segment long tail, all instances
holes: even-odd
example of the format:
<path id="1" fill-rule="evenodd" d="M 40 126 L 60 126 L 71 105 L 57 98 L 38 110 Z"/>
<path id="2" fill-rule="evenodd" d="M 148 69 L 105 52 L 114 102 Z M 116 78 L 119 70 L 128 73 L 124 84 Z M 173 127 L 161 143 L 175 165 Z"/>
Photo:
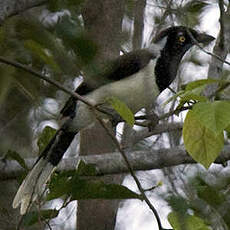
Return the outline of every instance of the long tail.
<path id="1" fill-rule="evenodd" d="M 21 215 L 25 214 L 30 205 L 37 197 L 37 196 L 41 195 L 44 189 L 44 184 L 45 184 L 56 167 L 61 160 L 64 154 L 70 145 L 76 133 L 66 131 L 65 129 L 61 129 L 57 131 L 57 132 L 38 159 L 34 165 L 32 169 L 26 177 L 21 185 L 18 190 L 13 202 L 13 208 L 17 208 L 21 203 L 21 207 L 20 211 Z"/>

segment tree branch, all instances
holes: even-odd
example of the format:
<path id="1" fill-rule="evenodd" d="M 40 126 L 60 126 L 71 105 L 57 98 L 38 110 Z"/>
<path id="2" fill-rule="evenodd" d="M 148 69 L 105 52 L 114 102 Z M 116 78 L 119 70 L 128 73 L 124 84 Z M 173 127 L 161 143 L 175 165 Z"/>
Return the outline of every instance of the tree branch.
<path id="1" fill-rule="evenodd" d="M 229 53 L 230 47 L 230 23 L 229 19 L 230 11 L 230 4 L 229 2 L 228 8 L 226 12 L 224 12 L 223 1 L 219 0 L 220 16 L 220 20 L 219 18 L 220 24 L 220 31 L 218 36 L 217 41 L 213 50 L 211 62 L 209 66 L 208 74 L 208 78 L 215 79 L 220 79 L 222 75 L 223 64 L 225 63 L 230 64 L 230 63 L 225 60 L 228 53 Z M 214 84 L 211 84 L 206 87 L 205 91 L 205 95 L 208 97 L 211 95 L 215 95 L 218 86 Z"/>
<path id="2" fill-rule="evenodd" d="M 123 142 L 122 146 L 126 148 L 130 148 L 131 147 L 140 141 L 151 136 L 161 134 L 164 132 L 170 132 L 178 130 L 182 130 L 183 126 L 183 124 L 182 122 L 166 123 L 164 121 L 164 123 L 156 125 L 153 130 L 154 131 L 149 131 L 147 128 L 139 131 L 131 130 L 133 131 L 129 133 L 130 135 L 128 139 L 128 140 Z"/>
<path id="3" fill-rule="evenodd" d="M 12 0 L 8 1 L 6 0 L 2 0 L 4 1 L 0 1 L 0 25 L 2 25 L 6 19 L 7 18 L 21 13 L 25 11 L 34 7 L 40 6 L 49 1 L 47 0 Z"/>
<path id="4" fill-rule="evenodd" d="M 134 171 L 135 170 L 146 170 L 161 169 L 165 167 L 177 166 L 178 165 L 192 163 L 197 163 L 188 155 L 183 146 L 179 147 L 171 148 L 165 148 L 157 150 L 138 151 L 130 152 L 128 153 L 129 157 L 129 161 Z M 96 155 L 83 156 L 75 158 L 64 158 L 58 167 L 57 171 L 66 171 L 75 169 L 78 161 L 81 160 L 88 164 L 92 164 L 98 169 L 97 175 L 100 176 L 109 174 L 113 174 L 128 173 L 129 171 L 125 162 L 119 151 L 111 153 Z M 15 179 L 19 177 L 25 170 L 14 160 L 9 160 L 5 161 L 0 161 L 0 180 L 4 180 Z M 220 156 L 216 159 L 215 163 L 222 164 L 229 160 L 230 160 L 230 145 L 226 145 L 221 152 Z M 36 159 L 27 159 L 26 164 L 30 169 L 34 163 Z"/>

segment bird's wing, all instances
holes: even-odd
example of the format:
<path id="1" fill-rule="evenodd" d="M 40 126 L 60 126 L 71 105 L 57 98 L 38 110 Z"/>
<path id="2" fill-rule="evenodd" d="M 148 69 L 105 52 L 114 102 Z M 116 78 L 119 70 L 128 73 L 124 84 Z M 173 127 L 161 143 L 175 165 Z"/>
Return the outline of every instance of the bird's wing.
<path id="1" fill-rule="evenodd" d="M 147 49 L 142 49 L 134 51 L 133 51 L 120 56 L 109 64 L 105 71 L 105 73 L 101 76 L 107 80 L 115 81 L 120 80 L 130 76 L 136 73 L 146 66 L 150 61 L 150 60 L 155 58 L 156 56 L 151 52 Z"/>
<path id="2" fill-rule="evenodd" d="M 150 61 L 157 56 L 151 52 L 147 49 L 141 49 L 139 50 L 133 51 L 120 56 L 114 60 L 107 63 L 104 67 L 102 71 L 98 71 L 101 73 L 96 73 L 95 75 L 90 77 L 91 81 L 86 81 L 81 84 L 75 91 L 77 93 L 82 96 L 83 96 L 105 84 L 115 81 L 121 80 L 132 75 L 136 73 L 146 66 Z M 76 100 L 74 97 L 70 97 L 60 112 L 62 118 L 65 117 L 74 117 L 76 108 Z"/>
<path id="3" fill-rule="evenodd" d="M 76 97 L 75 99 L 72 95 L 66 102 L 64 106 L 60 111 L 61 119 L 67 117 L 73 118 L 75 115 L 76 106 L 77 102 Z M 75 90 L 75 92 L 82 96 L 87 94 L 95 89 L 95 87 L 91 86 L 88 84 L 84 82 L 82 82 L 80 86 Z"/>

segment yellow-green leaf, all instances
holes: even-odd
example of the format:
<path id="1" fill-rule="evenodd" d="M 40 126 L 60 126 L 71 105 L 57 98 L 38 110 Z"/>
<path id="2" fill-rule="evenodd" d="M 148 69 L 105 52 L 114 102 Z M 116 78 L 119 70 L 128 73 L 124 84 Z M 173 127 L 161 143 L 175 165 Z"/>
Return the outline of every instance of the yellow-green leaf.
<path id="1" fill-rule="evenodd" d="M 135 121 L 134 116 L 132 112 L 125 103 L 118 99 L 119 98 L 114 97 L 110 97 L 106 99 L 108 100 L 107 101 L 120 116 L 131 126 L 133 126 Z"/>
<path id="2" fill-rule="evenodd" d="M 192 90 L 199 87 L 204 86 L 208 84 L 220 83 L 224 82 L 219 80 L 213 79 L 202 79 L 200 80 L 194 81 L 187 84 L 185 90 L 188 91 Z"/>
<path id="3" fill-rule="evenodd" d="M 204 220 L 194 215 L 185 214 L 183 215 L 177 212 L 172 212 L 168 214 L 168 219 L 174 230 L 209 230 L 208 226 L 206 225 Z"/>
<path id="4" fill-rule="evenodd" d="M 202 125 L 203 125 L 210 130 L 216 135 L 219 135 L 226 128 L 230 125 L 230 103 L 226 101 L 216 101 L 212 102 L 201 102 L 194 105 L 193 110 L 194 114 Z"/>
<path id="5" fill-rule="evenodd" d="M 199 120 L 195 115 L 193 111 L 189 111 L 187 114 L 184 124 L 183 129 L 183 136 L 185 147 L 188 152 L 194 160 L 200 163 L 206 168 L 208 168 L 215 160 L 221 151 L 224 144 L 224 139 L 223 132 L 222 132 L 217 135 L 214 133 L 200 122 Z"/>

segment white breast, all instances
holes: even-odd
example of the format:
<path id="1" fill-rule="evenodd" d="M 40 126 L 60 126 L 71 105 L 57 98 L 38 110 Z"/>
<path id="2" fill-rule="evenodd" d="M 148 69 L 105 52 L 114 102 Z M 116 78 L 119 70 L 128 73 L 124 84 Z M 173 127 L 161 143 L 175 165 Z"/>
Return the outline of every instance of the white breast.
<path id="1" fill-rule="evenodd" d="M 90 101 L 94 105 L 100 104 L 105 102 L 106 98 L 113 96 L 119 98 L 123 102 L 131 109 L 134 114 L 140 110 L 149 106 L 155 99 L 159 95 L 159 91 L 155 81 L 154 66 L 155 68 L 155 62 L 153 59 L 147 66 L 137 73 L 125 79 L 108 84 L 97 89 L 92 92 L 86 96 L 86 99 Z M 94 121 L 93 117 L 91 113 L 89 113 L 88 107 L 81 102 L 79 102 L 77 107 L 77 111 L 74 120 L 75 126 L 74 124 L 76 130 L 80 130 Z"/>

